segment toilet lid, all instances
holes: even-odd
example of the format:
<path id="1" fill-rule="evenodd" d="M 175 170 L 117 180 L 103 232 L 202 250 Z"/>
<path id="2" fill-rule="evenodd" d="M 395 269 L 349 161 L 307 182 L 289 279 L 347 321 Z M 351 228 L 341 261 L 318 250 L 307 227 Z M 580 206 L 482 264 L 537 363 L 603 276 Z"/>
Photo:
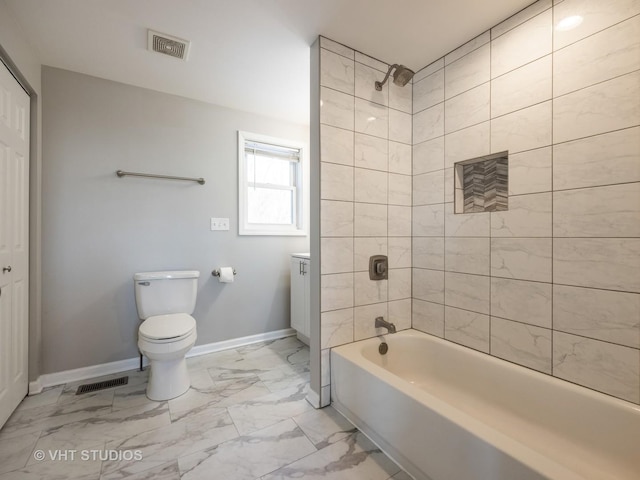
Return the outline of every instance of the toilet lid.
<path id="1" fill-rule="evenodd" d="M 181 313 L 179 314 L 170 314 L 153 316 L 146 319 L 139 327 L 139 333 L 143 336 L 150 339 L 166 339 L 183 336 L 192 332 L 196 327 L 196 322 L 194 318 L 187 314 Z"/>

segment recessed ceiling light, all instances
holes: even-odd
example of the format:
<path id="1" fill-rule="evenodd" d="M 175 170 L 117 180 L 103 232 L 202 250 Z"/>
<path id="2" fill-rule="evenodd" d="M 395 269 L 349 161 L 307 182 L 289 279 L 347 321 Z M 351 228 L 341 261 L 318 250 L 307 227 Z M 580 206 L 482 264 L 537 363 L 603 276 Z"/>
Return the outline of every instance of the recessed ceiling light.
<path id="1" fill-rule="evenodd" d="M 555 28 L 559 31 L 567 31 L 575 28 L 579 26 L 583 21 L 583 17 L 579 15 L 569 16 L 564 18 L 558 22 Z"/>

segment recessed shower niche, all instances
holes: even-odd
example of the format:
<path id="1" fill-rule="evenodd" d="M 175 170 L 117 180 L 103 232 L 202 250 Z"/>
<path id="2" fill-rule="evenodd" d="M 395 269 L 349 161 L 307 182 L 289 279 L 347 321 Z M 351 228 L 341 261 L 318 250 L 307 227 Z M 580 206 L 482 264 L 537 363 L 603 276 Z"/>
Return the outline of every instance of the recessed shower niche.
<path id="1" fill-rule="evenodd" d="M 459 162 L 454 165 L 455 197 L 455 213 L 470 213 L 500 211 L 508 211 L 508 151 L 502 152 Z"/>

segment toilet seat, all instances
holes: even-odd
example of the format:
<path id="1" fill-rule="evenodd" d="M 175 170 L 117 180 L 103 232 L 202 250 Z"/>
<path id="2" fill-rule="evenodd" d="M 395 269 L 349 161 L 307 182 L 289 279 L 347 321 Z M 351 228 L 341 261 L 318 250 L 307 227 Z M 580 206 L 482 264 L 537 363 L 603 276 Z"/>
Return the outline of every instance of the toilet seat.
<path id="1" fill-rule="evenodd" d="M 176 314 L 169 314 L 153 316 L 146 319 L 139 327 L 139 336 L 149 343 L 160 343 L 175 342 L 190 335 L 196 328 L 196 320 L 188 314 L 182 313 Z"/>

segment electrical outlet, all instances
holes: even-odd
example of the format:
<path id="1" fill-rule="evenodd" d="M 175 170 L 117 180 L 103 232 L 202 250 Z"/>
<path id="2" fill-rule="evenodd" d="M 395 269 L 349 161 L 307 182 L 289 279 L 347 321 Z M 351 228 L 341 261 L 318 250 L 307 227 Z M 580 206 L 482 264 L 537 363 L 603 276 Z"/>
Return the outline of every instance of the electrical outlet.
<path id="1" fill-rule="evenodd" d="M 229 218 L 211 218 L 211 229 L 212 231 L 219 230 L 217 231 L 225 230 L 229 230 Z"/>

